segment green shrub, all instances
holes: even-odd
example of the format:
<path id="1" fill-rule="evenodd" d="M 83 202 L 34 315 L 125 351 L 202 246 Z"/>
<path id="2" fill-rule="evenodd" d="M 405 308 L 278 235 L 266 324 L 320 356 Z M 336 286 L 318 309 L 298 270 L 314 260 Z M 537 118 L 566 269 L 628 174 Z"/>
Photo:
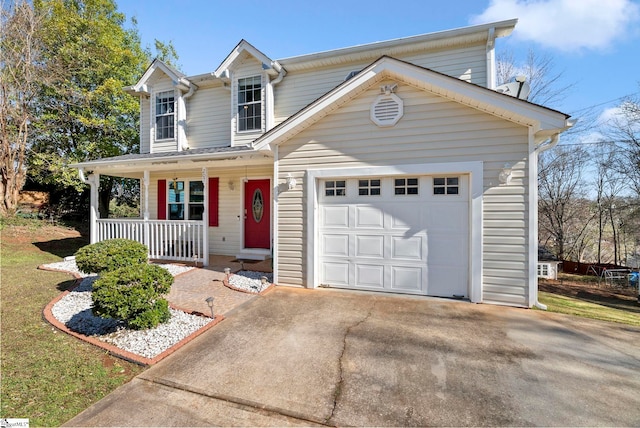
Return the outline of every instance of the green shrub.
<path id="1" fill-rule="evenodd" d="M 122 320 L 132 329 L 144 329 L 154 327 L 170 318 L 170 314 L 167 301 L 160 296 L 169 293 L 174 278 L 167 270 L 156 265 L 140 264 L 122 268 L 112 271 L 106 271 L 94 282 L 92 295 L 93 301 L 93 314 L 106 318 L 114 318 Z"/>
<path id="2" fill-rule="evenodd" d="M 148 251 L 146 246 L 136 241 L 125 239 L 113 239 L 95 243 L 81 248 L 76 253 L 76 264 L 81 271 L 87 273 L 100 273 L 106 271 L 111 271 L 120 268 L 140 264 L 146 264 L 148 259 Z"/>

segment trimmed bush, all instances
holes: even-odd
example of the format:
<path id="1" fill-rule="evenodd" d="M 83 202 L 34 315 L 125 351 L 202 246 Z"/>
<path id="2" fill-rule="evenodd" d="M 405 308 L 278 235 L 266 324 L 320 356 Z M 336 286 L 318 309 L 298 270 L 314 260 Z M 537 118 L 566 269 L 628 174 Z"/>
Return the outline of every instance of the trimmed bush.
<path id="1" fill-rule="evenodd" d="M 98 274 L 102 272 L 115 270 L 119 268 L 141 264 L 146 264 L 148 260 L 148 251 L 146 246 L 136 241 L 125 239 L 113 239 L 95 243 L 81 248 L 76 253 L 76 264 L 81 271 L 87 273 L 94 273 Z"/>
<path id="2" fill-rule="evenodd" d="M 170 318 L 168 303 L 162 296 L 170 291 L 173 281 L 173 277 L 167 270 L 156 265 L 139 264 L 110 271 L 106 271 L 94 282 L 92 295 L 94 315 L 106 318 L 115 318 L 124 321 L 129 328 L 138 330 L 154 327 Z"/>

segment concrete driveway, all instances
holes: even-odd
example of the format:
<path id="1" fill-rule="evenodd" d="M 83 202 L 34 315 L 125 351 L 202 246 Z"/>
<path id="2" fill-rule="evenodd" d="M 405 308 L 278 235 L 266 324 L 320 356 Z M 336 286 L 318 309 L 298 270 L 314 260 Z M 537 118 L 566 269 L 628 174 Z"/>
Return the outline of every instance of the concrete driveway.
<path id="1" fill-rule="evenodd" d="M 68 422 L 68 426 L 172 426 L 249 425 L 432 426 L 532 426 L 640 426 L 640 328 L 574 318 L 537 311 L 435 299 L 328 290 L 278 289 L 239 308 L 226 320 Z"/>

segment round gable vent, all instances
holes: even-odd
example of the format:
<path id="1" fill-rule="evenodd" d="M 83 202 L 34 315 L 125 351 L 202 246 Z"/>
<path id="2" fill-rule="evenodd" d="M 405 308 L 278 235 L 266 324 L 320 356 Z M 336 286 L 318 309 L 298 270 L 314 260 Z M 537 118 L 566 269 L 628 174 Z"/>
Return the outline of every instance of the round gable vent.
<path id="1" fill-rule="evenodd" d="M 382 127 L 394 126 L 399 121 L 403 115 L 403 101 L 396 95 L 387 90 L 386 93 L 379 95 L 374 101 L 370 110 L 370 115 L 371 119 L 377 126 Z"/>

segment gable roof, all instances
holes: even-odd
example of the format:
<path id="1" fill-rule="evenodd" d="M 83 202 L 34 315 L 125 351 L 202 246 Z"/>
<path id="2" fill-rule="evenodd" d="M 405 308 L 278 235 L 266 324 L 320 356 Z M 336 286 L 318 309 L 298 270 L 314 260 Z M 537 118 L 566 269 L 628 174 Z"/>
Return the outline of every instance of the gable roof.
<path id="1" fill-rule="evenodd" d="M 271 59 L 248 42 L 246 40 L 242 39 L 220 65 L 212 74 L 217 78 L 226 77 L 229 68 L 231 68 L 234 62 L 245 52 L 252 56 L 262 63 L 262 66 L 264 70 L 275 72 L 276 74 L 280 72 L 282 68 L 278 62 Z"/>
<path id="2" fill-rule="evenodd" d="M 561 112 L 504 94 L 419 66 L 387 56 L 383 56 L 351 78 L 308 105 L 254 141 L 253 145 L 256 150 L 269 150 L 271 145 L 278 145 L 304 130 L 368 89 L 377 82 L 389 78 L 397 80 L 459 103 L 521 125 L 531 127 L 539 140 L 543 140 L 566 129 L 571 125 L 568 121 L 569 116 Z"/>
<path id="3" fill-rule="evenodd" d="M 136 84 L 124 88 L 125 91 L 131 94 L 150 94 L 146 84 L 156 71 L 160 71 L 169 77 L 172 81 L 174 85 L 183 90 L 187 90 L 197 86 L 187 79 L 186 75 L 175 68 L 156 58 L 151 63 L 143 75 Z"/>

